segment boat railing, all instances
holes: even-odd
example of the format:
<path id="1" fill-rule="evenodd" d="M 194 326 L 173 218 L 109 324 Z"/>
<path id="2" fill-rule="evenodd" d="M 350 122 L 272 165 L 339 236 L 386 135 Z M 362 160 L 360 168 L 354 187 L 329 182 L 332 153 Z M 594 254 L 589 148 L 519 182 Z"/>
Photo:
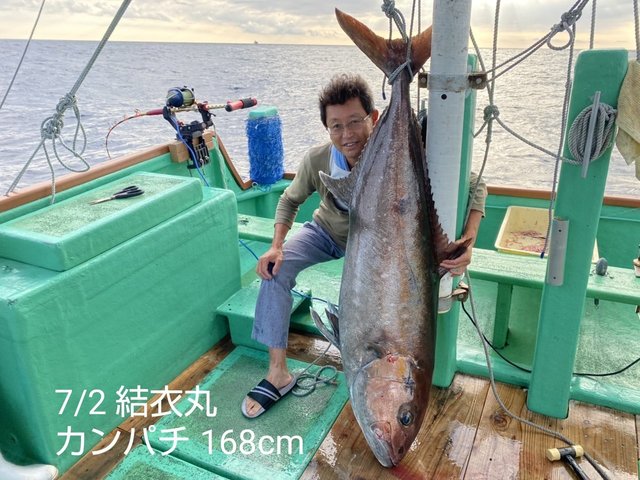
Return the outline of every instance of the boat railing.
<path id="1" fill-rule="evenodd" d="M 134 152 L 96 165 L 86 172 L 72 173 L 60 177 L 56 183 L 56 191 L 61 192 L 105 176 L 145 162 L 163 155 L 170 153 L 170 148 L 176 141 L 162 144 Z M 20 206 L 48 197 L 51 193 L 51 186 L 50 181 L 44 181 L 20 189 L 0 198 L 0 212 L 5 212 Z M 549 200 L 551 194 L 549 190 L 506 186 L 488 185 L 489 195 Z M 216 136 L 216 141 L 214 145 L 239 190 L 244 191 L 250 190 L 255 184 L 250 180 L 244 180 L 238 171 L 220 136 Z M 602 204 L 631 208 L 640 208 L 640 198 L 625 196 L 605 196 Z M 290 180 L 294 179 L 295 173 L 286 172 L 283 179 Z"/>

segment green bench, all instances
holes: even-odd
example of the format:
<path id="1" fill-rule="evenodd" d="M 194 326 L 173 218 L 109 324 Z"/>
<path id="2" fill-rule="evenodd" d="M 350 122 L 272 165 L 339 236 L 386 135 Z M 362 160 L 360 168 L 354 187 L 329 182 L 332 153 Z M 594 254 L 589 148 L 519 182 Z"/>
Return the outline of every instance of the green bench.
<path id="1" fill-rule="evenodd" d="M 509 323 L 509 316 L 513 286 L 518 286 L 541 289 L 544 285 L 547 264 L 547 260 L 538 258 L 499 252 L 491 250 L 474 249 L 472 262 L 468 269 L 470 276 L 474 279 L 491 281 L 497 283 L 498 287 L 493 337 L 494 346 L 501 348 L 505 346 Z M 587 297 L 597 299 L 626 304 L 640 305 L 640 278 L 635 277 L 634 270 L 616 267 L 609 267 L 605 276 L 596 275 L 592 268 L 587 287 Z"/>
<path id="2" fill-rule="evenodd" d="M 269 243 L 273 240 L 274 224 L 274 220 L 275 219 L 242 214 L 238 214 L 238 227 L 239 237 L 244 240 L 253 240 Z M 289 234 L 295 233 L 297 231 L 302 227 L 303 223 L 294 223 Z"/>
<path id="3" fill-rule="evenodd" d="M 548 260 L 531 256 L 517 255 L 476 248 L 473 253 L 473 259 L 469 269 L 469 274 L 473 279 L 484 280 L 496 283 L 498 287 L 493 336 L 494 347 L 501 348 L 505 346 L 508 332 L 513 286 L 519 286 L 543 290 Z M 597 299 L 632 305 L 640 305 L 640 278 L 635 277 L 633 269 L 609 267 L 605 276 L 599 276 L 592 271 L 588 282 L 587 297 Z M 218 313 L 229 318 L 232 338 L 240 344 L 256 348 L 255 342 L 250 339 L 250 332 L 259 284 L 259 280 L 239 291 L 218 308 Z M 271 242 L 273 235 L 273 219 L 248 215 L 239 214 L 237 219 L 240 239 Z M 311 302 L 295 294 L 292 310 L 292 328 L 314 333 L 318 332 L 309 320 L 308 309 Z M 294 223 L 291 231 L 295 232 L 302 227 L 302 223 Z M 310 288 L 304 292 L 309 294 Z"/>
<path id="4" fill-rule="evenodd" d="M 257 279 L 240 289 L 217 308 L 217 315 L 228 318 L 231 339 L 234 345 L 243 345 L 255 349 L 266 350 L 265 346 L 252 339 L 251 335 L 254 319 L 254 313 L 261 280 Z M 238 230 L 240 239 L 271 243 L 273 236 L 274 220 L 269 218 L 240 214 L 238 214 Z M 303 296 L 293 293 L 293 299 L 291 321 L 291 329 L 310 333 L 319 334 L 309 314 L 311 289 L 303 284 L 297 286 L 295 290 L 307 296 Z M 302 223 L 294 223 L 290 232 L 294 232 L 302 228 Z"/>
<path id="5" fill-rule="evenodd" d="M 232 341 L 234 345 L 241 345 L 260 350 L 266 350 L 266 346 L 250 338 L 253 326 L 255 307 L 261 280 L 257 279 L 247 286 L 242 288 L 222 303 L 217 309 L 217 315 L 227 318 Z M 309 309 L 311 303 L 308 298 L 294 293 L 293 298 L 291 322 L 291 328 L 295 330 L 319 333 L 310 320 Z M 295 289 L 306 295 L 310 295 L 310 290 L 299 287 Z"/>

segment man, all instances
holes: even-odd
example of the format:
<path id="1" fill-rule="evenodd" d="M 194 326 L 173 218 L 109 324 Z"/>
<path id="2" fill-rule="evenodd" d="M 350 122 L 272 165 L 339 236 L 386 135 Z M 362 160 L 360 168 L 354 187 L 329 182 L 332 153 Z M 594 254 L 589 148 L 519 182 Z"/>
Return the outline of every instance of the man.
<path id="1" fill-rule="evenodd" d="M 282 194 L 276 212 L 274 237 L 270 249 L 259 259 L 256 270 L 262 281 L 256 307 L 252 338 L 269 347 L 269 370 L 266 377 L 248 395 L 242 402 L 242 412 L 246 417 L 255 418 L 268 409 L 295 386 L 296 379 L 286 368 L 286 351 L 292 298 L 290 290 L 294 287 L 297 274 L 307 267 L 344 256 L 349 226 L 348 210 L 329 191 L 320 179 L 319 172 L 329 173 L 336 178 L 346 176 L 356 164 L 379 116 L 379 112 L 375 109 L 372 95 L 368 85 L 360 76 L 343 74 L 333 78 L 321 92 L 319 98 L 321 121 L 329 133 L 331 143 L 311 148 L 304 158 L 292 183 Z M 473 200 L 471 213 L 461 240 L 472 238 L 471 244 L 461 257 L 441 263 L 443 267 L 458 275 L 463 273 L 471 258 L 471 253 L 484 207 L 485 188 L 482 184 Z M 284 244 L 285 238 L 295 219 L 299 206 L 317 190 L 321 200 L 319 207 L 313 214 L 313 221 L 306 224 Z"/>

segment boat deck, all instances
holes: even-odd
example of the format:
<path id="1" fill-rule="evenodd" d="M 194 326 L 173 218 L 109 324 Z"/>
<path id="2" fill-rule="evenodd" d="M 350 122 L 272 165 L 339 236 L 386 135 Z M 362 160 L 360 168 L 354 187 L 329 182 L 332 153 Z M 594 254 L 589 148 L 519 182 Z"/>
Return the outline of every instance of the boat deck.
<path id="1" fill-rule="evenodd" d="M 335 421 L 308 463 L 302 462 L 299 476 L 290 472 L 281 478 L 322 479 L 399 479 L 406 480 L 439 479 L 576 479 L 564 463 L 547 461 L 545 449 L 564 446 L 562 442 L 511 418 L 502 411 L 487 380 L 473 375 L 486 375 L 486 367 L 476 333 L 467 320 L 460 320 L 458 355 L 465 374 L 458 372 L 449 388 L 432 387 L 431 398 L 422 428 L 410 452 L 398 467 L 389 470 L 380 466 L 367 445 L 348 402 L 340 406 Z M 526 389 L 498 382 L 497 391 L 504 404 L 515 414 L 560 433 L 581 445 L 608 473 L 611 479 L 638 479 L 640 418 L 632 414 L 571 400 L 568 419 L 558 420 L 531 412 L 526 407 Z M 67 480 L 108 478 L 108 480 L 154 478 L 170 480 L 208 478 L 223 479 L 228 477 L 214 475 L 216 459 L 177 452 L 173 454 L 207 476 L 177 473 L 172 465 L 161 472 L 131 474 L 123 468 L 126 449 L 144 445 L 142 432 L 156 423 L 157 417 L 131 417 L 103 439 L 91 452 L 86 455 L 60 478 Z M 584 329 L 576 367 L 589 371 L 612 371 L 614 366 L 627 363 L 626 357 L 636 354 L 627 342 L 634 329 L 602 324 L 590 311 L 595 309 L 609 319 L 617 318 L 626 325 L 638 321 L 628 305 L 618 306 L 604 300 L 597 306 L 588 301 Z M 522 365 L 530 365 L 533 352 L 539 296 L 525 289 L 515 292 L 508 341 L 501 353 Z M 205 384 L 212 374 L 227 367 L 217 368 L 221 362 L 228 361 L 239 351 L 227 337 L 198 359 L 169 385 L 171 390 L 186 391 Z M 238 414 L 244 391 L 235 391 L 221 408 L 233 411 L 233 415 L 204 424 L 200 432 L 211 428 L 260 429 L 259 425 L 280 415 L 285 423 L 305 409 L 297 398 L 289 395 L 278 411 L 268 412 L 266 417 L 248 423 Z M 301 273 L 298 289 L 313 285 L 313 296 L 337 301 L 341 262 L 328 262 Z M 311 333 L 291 332 L 288 352 L 289 359 L 312 363 L 325 351 L 329 343 Z M 496 297 L 496 284 L 476 280 L 474 284 L 478 322 L 486 333 L 492 331 Z M 638 369 L 630 369 L 622 375 L 608 378 L 592 388 L 608 388 L 628 392 L 637 384 Z M 242 282 L 246 294 L 253 295 L 251 288 L 256 279 L 254 257 L 241 248 Z M 498 378 L 503 376 L 516 385 L 526 384 L 527 374 L 506 365 L 493 353 Z M 340 353 L 332 347 L 320 362 L 341 369 Z M 246 380 L 247 372 L 232 369 L 236 378 L 230 380 L 233 386 L 257 381 L 253 377 Z M 245 239 L 259 256 L 269 247 L 262 239 Z M 580 458 L 579 463 L 591 479 L 601 478 L 586 460 Z M 162 458 L 143 455 L 146 468 L 153 468 Z M 258 478 L 249 467 L 250 476 L 231 475 L 227 478 Z M 301 309 L 292 317 L 310 316 Z M 121 439 L 134 438 L 132 446 Z M 316 391 L 311 398 L 322 398 Z M 113 443 L 118 434 L 121 440 Z"/>
<path id="2" fill-rule="evenodd" d="M 458 374 L 449 388 L 432 387 L 432 397 L 421 431 L 411 451 L 397 468 L 389 469 L 380 466 L 370 451 L 347 403 L 300 478 L 305 479 L 484 479 L 565 479 L 575 478 L 563 463 L 549 461 L 544 457 L 547 448 L 564 446 L 560 442 L 507 416 L 499 407 L 487 379 Z M 504 403 L 514 413 L 548 428 L 557 429 L 580 445 L 605 468 L 612 479 L 638 479 L 638 459 L 640 418 L 634 415 L 572 401 L 568 419 L 556 420 L 529 412 L 526 406 L 526 390 L 498 383 L 497 390 Z M 117 434 L 129 438 L 132 431 L 139 433 L 156 421 L 151 416 L 130 418 L 108 435 L 91 451 L 62 476 L 61 480 L 104 479 L 125 457 L 126 442 L 117 442 L 113 448 L 99 455 L 92 454 L 108 446 Z M 194 388 L 234 350 L 234 345 L 226 338 L 202 356 L 171 383 L 169 388 L 184 391 Z M 314 336 L 291 333 L 288 357 L 311 363 L 327 348 L 327 342 Z M 322 362 L 340 367 L 339 353 L 332 347 Z M 599 478 L 596 471 L 582 458 L 579 462 L 590 478 Z M 142 436 L 136 433 L 134 443 L 142 443 Z M 287 401 L 296 402 L 295 397 L 287 397 Z"/>

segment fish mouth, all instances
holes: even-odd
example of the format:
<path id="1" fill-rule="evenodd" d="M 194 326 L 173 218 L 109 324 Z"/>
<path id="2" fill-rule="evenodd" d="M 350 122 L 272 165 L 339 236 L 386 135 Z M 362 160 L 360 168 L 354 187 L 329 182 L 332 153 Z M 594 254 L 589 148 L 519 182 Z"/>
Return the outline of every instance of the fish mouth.
<path id="1" fill-rule="evenodd" d="M 404 455 L 404 447 L 400 447 L 399 451 L 395 453 L 391 437 L 391 426 L 389 422 L 375 422 L 370 425 L 369 430 L 364 432 L 369 438 L 368 442 L 372 451 L 381 465 L 388 468 L 396 466 L 400 463 Z"/>

